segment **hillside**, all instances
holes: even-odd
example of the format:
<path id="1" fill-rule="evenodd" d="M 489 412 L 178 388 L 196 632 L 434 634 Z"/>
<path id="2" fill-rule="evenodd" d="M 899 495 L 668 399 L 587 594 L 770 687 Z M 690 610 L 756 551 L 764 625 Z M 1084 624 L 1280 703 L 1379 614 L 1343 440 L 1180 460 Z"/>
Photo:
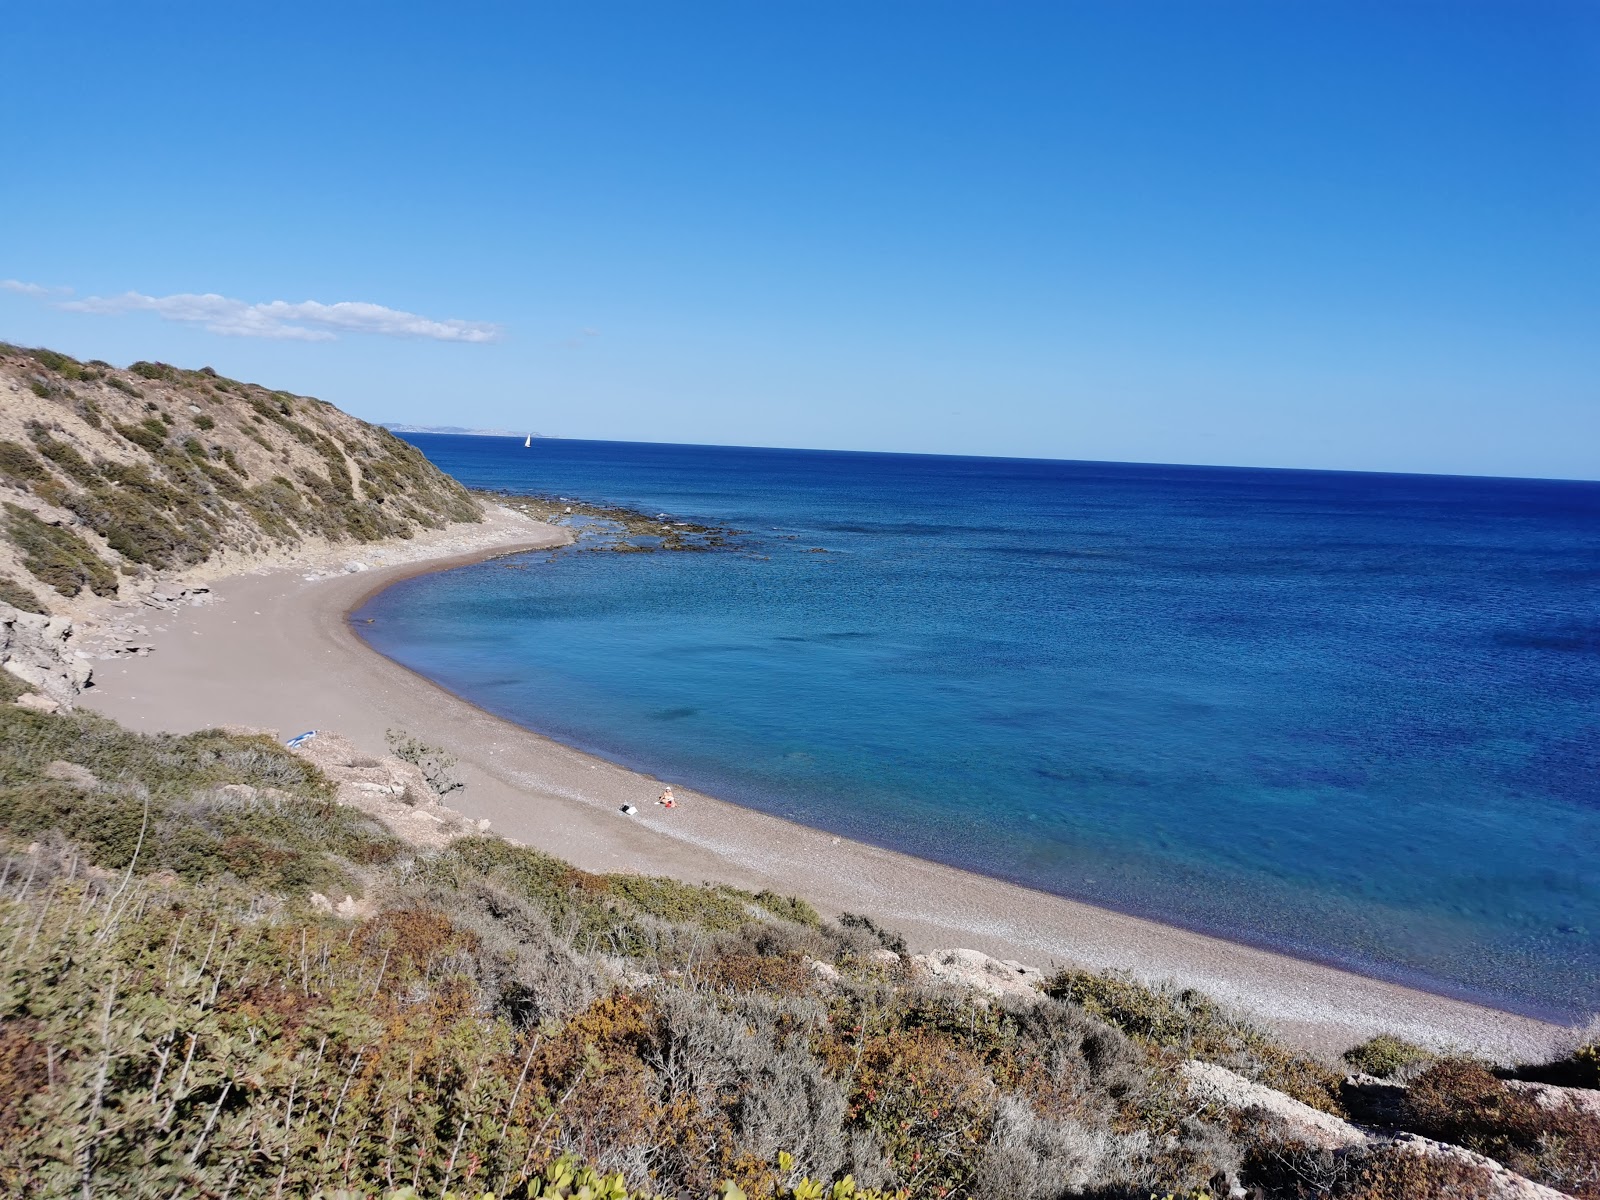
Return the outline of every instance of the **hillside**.
<path id="1" fill-rule="evenodd" d="M 1262 1200 L 1553 1200 L 1600 1196 L 1597 1048 L 1516 1075 L 1381 1037 L 1351 1053 L 1345 1071 L 1282 1047 L 1202 996 L 1074 971 L 1025 981 L 971 951 L 909 956 L 899 938 L 862 915 L 827 921 L 798 899 L 637 875 L 584 873 L 545 853 L 481 833 L 438 802 L 452 790 L 447 760 L 403 734 L 378 758 L 324 734 L 292 753 L 271 737 L 242 732 L 139 736 L 94 715 L 39 713 L 7 704 L 0 712 L 0 1192 L 15 1196 L 447 1196 L 655 1195 L 847 1200 L 864 1194 L 1028 1200 L 1258 1197 Z"/>
<path id="2" fill-rule="evenodd" d="M 80 362 L 55 352 L 0 346 L 0 601 L 30 613 L 73 613 L 88 597 L 108 597 L 151 587 L 152 581 L 203 563 L 243 566 L 280 550 L 315 543 L 365 543 L 480 518 L 480 508 L 463 488 L 386 430 L 351 417 L 324 401 L 225 378 L 208 368 L 188 370 L 142 361 L 122 370 L 100 361 Z"/>

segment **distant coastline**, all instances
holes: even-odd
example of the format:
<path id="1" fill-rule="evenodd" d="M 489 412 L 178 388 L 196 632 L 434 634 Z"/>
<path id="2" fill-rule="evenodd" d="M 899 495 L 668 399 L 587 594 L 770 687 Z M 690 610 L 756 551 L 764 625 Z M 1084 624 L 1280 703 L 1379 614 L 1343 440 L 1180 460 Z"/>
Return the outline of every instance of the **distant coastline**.
<path id="1" fill-rule="evenodd" d="M 518 431 L 503 429 L 486 429 L 449 426 L 420 425 L 401 422 L 377 422 L 381 427 L 395 434 L 413 433 L 435 434 L 459 436 L 554 439 L 557 435 L 526 431 Z"/>

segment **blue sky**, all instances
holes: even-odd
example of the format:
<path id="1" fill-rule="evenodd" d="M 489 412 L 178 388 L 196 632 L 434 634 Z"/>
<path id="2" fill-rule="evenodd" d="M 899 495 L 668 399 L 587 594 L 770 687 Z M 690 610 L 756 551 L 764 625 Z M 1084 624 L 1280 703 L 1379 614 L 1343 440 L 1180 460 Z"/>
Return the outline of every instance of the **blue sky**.
<path id="1" fill-rule="evenodd" d="M 367 418 L 535 429 L 563 436 L 1156 461 L 1600 478 L 1600 4 L 1368 2 L 789 0 L 474 5 L 54 2 L 8 10 L 9 61 L 0 81 L 10 149 L 0 206 L 0 338 L 121 362 L 155 357 L 321 396 Z"/>

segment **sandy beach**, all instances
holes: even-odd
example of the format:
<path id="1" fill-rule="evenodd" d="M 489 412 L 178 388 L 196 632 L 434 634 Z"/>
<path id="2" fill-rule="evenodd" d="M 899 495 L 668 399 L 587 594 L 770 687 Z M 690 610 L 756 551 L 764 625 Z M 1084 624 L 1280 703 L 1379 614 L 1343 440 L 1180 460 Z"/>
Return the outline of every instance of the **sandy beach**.
<path id="1" fill-rule="evenodd" d="M 403 729 L 456 754 L 466 788 L 449 796 L 449 804 L 507 837 L 546 849 L 587 870 L 661 873 L 693 882 L 710 880 L 805 897 L 825 913 L 862 912 L 904 933 L 914 950 L 966 947 L 1048 969 L 1057 964 L 1124 969 L 1147 981 L 1171 980 L 1200 989 L 1306 1047 L 1331 1054 L 1379 1031 L 1503 1060 L 1538 1058 L 1560 1031 L 1544 1023 L 1078 903 L 822 833 L 679 788 L 680 807 L 668 812 L 654 805 L 660 782 L 552 741 L 479 710 L 369 649 L 350 629 L 346 614 L 370 594 L 408 575 L 517 550 L 562 545 L 567 532 L 494 509 L 484 527 L 458 527 L 404 545 L 342 550 L 341 559 L 211 578 L 212 604 L 141 614 L 150 654 L 95 662 L 95 685 L 81 701 L 139 731 L 185 731 L 226 724 L 276 729 L 285 737 L 313 728 L 339 732 L 370 753 L 383 752 L 385 730 Z M 130 612 L 107 609 L 96 615 L 101 623 Z M 639 805 L 636 817 L 619 813 L 624 802 Z M 363 570 L 341 570 L 344 560 L 361 561 Z"/>

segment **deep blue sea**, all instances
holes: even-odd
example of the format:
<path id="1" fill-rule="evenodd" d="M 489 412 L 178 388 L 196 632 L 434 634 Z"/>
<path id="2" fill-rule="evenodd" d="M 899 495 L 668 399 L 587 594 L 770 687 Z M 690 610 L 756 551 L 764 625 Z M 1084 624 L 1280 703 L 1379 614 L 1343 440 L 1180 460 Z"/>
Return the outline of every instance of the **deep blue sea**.
<path id="1" fill-rule="evenodd" d="M 809 825 L 1088 901 L 1532 1014 L 1569 1019 L 1600 1008 L 1600 484 L 1587 483 L 799 451 L 414 435 L 429 459 L 468 484 L 620 503 L 748 530 L 743 552 L 626 554 L 566 551 L 525 556 L 529 570 L 491 562 L 409 580 L 372 599 L 358 629 L 376 648 L 492 712 L 624 764 Z"/>

